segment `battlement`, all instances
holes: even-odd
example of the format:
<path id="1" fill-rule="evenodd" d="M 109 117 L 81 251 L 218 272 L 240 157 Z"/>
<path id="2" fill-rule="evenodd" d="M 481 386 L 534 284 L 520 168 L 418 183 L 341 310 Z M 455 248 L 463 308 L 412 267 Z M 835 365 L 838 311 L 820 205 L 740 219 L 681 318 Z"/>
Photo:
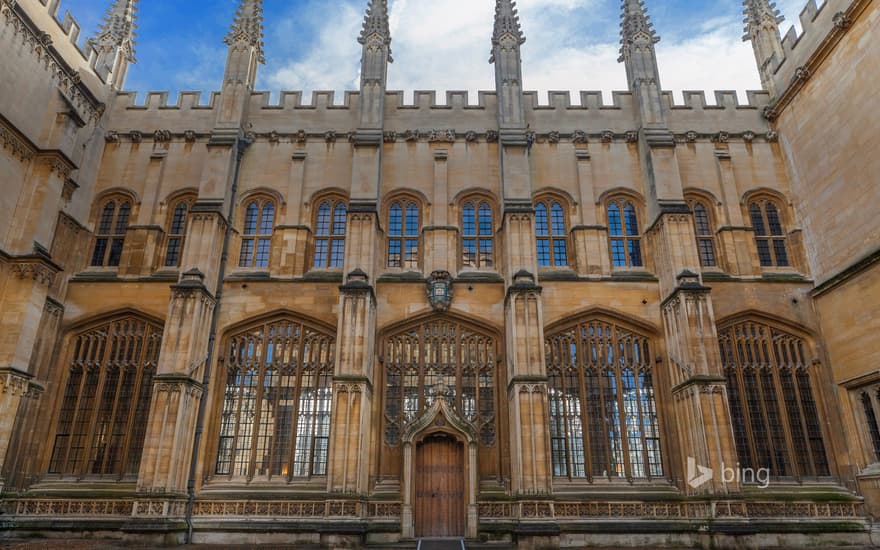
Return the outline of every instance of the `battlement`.
<path id="1" fill-rule="evenodd" d="M 801 30 L 800 34 L 793 25 L 782 38 L 783 58 L 776 61 L 773 78 L 780 92 L 788 88 L 791 83 L 807 74 L 798 69 L 808 69 L 807 65 L 814 54 L 824 46 L 829 38 L 845 29 L 851 24 L 853 12 L 856 6 L 863 3 L 859 0 L 826 0 L 818 5 L 816 0 L 807 0 L 806 4 L 799 16 Z"/>
<path id="2" fill-rule="evenodd" d="M 91 45 L 86 41 L 84 41 L 81 48 L 80 41 L 81 26 L 76 19 L 69 11 L 65 11 L 63 17 L 59 17 L 59 9 L 61 6 L 61 0 L 39 0 L 46 10 L 48 14 L 57 25 L 61 32 L 66 38 L 66 42 L 73 46 L 72 51 L 78 53 L 82 61 L 88 64 L 94 71 L 95 52 Z"/>

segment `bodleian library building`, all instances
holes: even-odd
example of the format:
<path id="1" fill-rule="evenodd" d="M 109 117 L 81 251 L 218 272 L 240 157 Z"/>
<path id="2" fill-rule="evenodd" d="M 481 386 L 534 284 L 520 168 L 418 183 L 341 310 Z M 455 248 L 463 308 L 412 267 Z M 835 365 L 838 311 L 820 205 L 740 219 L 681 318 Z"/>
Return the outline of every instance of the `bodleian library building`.
<path id="1" fill-rule="evenodd" d="M 241 0 L 225 42 L 229 50 L 219 92 L 147 95 L 143 102 L 122 89 L 134 52 L 137 0 L 114 0 L 97 35 L 85 41 L 73 17 L 58 18 L 58 0 L 0 0 L 0 538 L 109 538 L 153 546 L 186 543 L 302 544 L 309 548 L 413 548 L 425 537 L 451 537 L 475 548 L 695 547 L 700 548 L 867 547 L 880 509 L 880 343 L 880 188 L 880 2 L 873 0 L 805 0 L 799 30 L 780 35 L 781 16 L 769 0 L 744 0 L 745 26 L 764 88 L 739 101 L 734 92 L 685 93 L 681 105 L 662 86 L 646 2 L 621 0 L 621 63 L 629 86 L 607 102 L 599 92 L 537 94 L 523 89 L 525 35 L 512 0 L 496 0 L 494 28 L 486 30 L 496 88 L 479 94 L 416 92 L 410 101 L 386 86 L 392 43 L 386 0 L 364 0 L 360 88 L 345 94 L 285 92 L 275 101 L 253 87 L 264 53 L 262 0 Z"/>

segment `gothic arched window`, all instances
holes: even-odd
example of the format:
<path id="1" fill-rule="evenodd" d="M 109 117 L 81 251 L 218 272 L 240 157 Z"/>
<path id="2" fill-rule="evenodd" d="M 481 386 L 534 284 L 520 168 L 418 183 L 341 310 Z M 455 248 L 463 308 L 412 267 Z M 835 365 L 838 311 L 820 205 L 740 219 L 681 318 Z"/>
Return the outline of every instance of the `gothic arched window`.
<path id="1" fill-rule="evenodd" d="M 403 429 L 436 400 L 438 391 L 445 392 L 446 399 L 462 416 L 476 427 L 483 445 L 492 447 L 496 439 L 496 380 L 497 338 L 470 325 L 448 318 L 438 318 L 419 323 L 389 336 L 384 343 L 383 364 L 385 372 L 384 431 L 385 445 L 398 446 Z"/>
<path id="2" fill-rule="evenodd" d="M 126 316 L 76 334 L 71 341 L 72 348 L 68 368 L 68 376 L 60 410 L 49 473 L 82 475 L 137 476 L 149 413 L 154 378 L 161 346 L 162 328 L 139 317 Z"/>
<path id="3" fill-rule="evenodd" d="M 188 197 L 177 201 L 172 209 L 168 227 L 166 250 L 164 265 L 167 267 L 174 267 L 179 266 L 185 241 L 188 211 L 191 206 L 193 201 L 193 197 Z"/>
<path id="4" fill-rule="evenodd" d="M 94 248 L 90 265 L 95 267 L 106 266 L 114 267 L 119 266 L 125 238 L 131 212 L 131 203 L 128 199 L 116 198 L 106 202 L 101 210 L 96 232 Z"/>
<path id="5" fill-rule="evenodd" d="M 537 248 L 537 259 L 539 267 L 563 267 L 569 265 L 568 252 L 568 241 L 566 225 L 566 218 L 563 207 L 559 201 L 552 199 L 539 200 L 535 207 L 535 221 Z"/>
<path id="6" fill-rule="evenodd" d="M 232 478 L 292 479 L 326 475 L 328 455 L 335 342 L 332 330 L 310 325 L 296 319 L 284 317 L 264 322 L 232 335 L 225 345 L 224 365 L 226 370 L 224 398 L 220 421 L 218 451 L 214 473 Z"/>
<path id="7" fill-rule="evenodd" d="M 768 468 L 772 477 L 818 477 L 830 475 L 813 387 L 813 369 L 807 355 L 807 344 L 803 338 L 758 321 L 748 320 L 724 326 L 718 331 L 723 366 L 727 380 L 731 414 L 735 441 L 740 463 L 747 468 Z"/>
<path id="8" fill-rule="evenodd" d="M 755 236 L 760 263 L 762 267 L 785 267 L 790 266 L 786 243 L 786 236 L 778 207 L 774 201 L 764 199 L 749 203 L 749 213 Z"/>
<path id="9" fill-rule="evenodd" d="M 601 478 L 612 479 L 655 478 L 663 476 L 660 432 L 655 394 L 651 354 L 652 342 L 648 336 L 603 318 L 588 318 L 549 333 L 545 348 L 549 382 L 550 426 L 553 476 L 589 480 Z"/>
<path id="10" fill-rule="evenodd" d="M 275 212 L 275 205 L 273 201 L 268 199 L 256 199 L 248 202 L 246 207 L 243 228 L 243 234 L 240 253 L 239 267 L 246 268 L 267 268 L 269 264 L 272 234 L 274 230 Z"/>
<path id="11" fill-rule="evenodd" d="M 461 211 L 462 245 L 462 263 L 464 267 L 491 269 L 494 265 L 494 243 L 493 236 L 494 230 L 492 209 L 488 201 L 470 200 L 463 203 Z"/>
<path id="12" fill-rule="evenodd" d="M 388 215 L 388 240 L 387 267 L 402 268 L 416 270 L 419 266 L 419 240 L 421 227 L 419 206 L 416 202 L 408 200 L 397 200 L 392 203 Z"/>
<path id="13" fill-rule="evenodd" d="M 329 199 L 321 201 L 317 209 L 315 223 L 315 244 L 313 262 L 313 268 L 343 268 L 347 218 L 347 206 L 341 199 Z"/>
<path id="14" fill-rule="evenodd" d="M 607 205 L 608 225 L 612 263 L 613 267 L 643 267 L 642 253 L 637 210 L 631 201 L 623 198 L 609 200 Z"/>
<path id="15" fill-rule="evenodd" d="M 717 267 L 717 260 L 715 250 L 715 243 L 713 227 L 709 211 L 704 202 L 698 200 L 689 201 L 693 215 L 695 233 L 700 261 L 702 267 Z"/>

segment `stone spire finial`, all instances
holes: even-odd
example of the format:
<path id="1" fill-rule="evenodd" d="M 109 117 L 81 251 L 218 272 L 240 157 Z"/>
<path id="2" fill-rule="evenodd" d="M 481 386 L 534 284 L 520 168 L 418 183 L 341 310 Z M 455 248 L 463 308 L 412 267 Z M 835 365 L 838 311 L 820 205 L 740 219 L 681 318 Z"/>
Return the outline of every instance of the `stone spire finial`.
<path id="1" fill-rule="evenodd" d="M 235 18 L 229 32 L 224 39 L 224 43 L 230 46 L 239 42 L 243 42 L 255 48 L 259 59 L 260 63 L 265 63 L 263 48 L 263 17 L 262 0 L 240 0 L 239 6 L 236 12 Z"/>
<path id="2" fill-rule="evenodd" d="M 785 20 L 778 9 L 776 7 L 776 3 L 769 0 L 744 0 L 744 32 L 743 41 L 748 41 L 757 33 L 762 29 L 767 28 L 778 29 L 778 25 Z"/>
<path id="3" fill-rule="evenodd" d="M 493 46 L 497 46 L 505 35 L 509 35 L 513 37 L 519 46 L 525 43 L 526 39 L 522 31 L 516 7 L 516 2 L 512 0 L 496 0 L 494 30 L 492 40 Z"/>
<path id="4" fill-rule="evenodd" d="M 357 41 L 362 45 L 366 45 L 371 36 L 376 36 L 388 49 L 388 61 L 392 63 L 391 50 L 391 37 L 389 21 L 387 0 L 370 0 L 364 20 L 362 31 Z"/>
<path id="5" fill-rule="evenodd" d="M 89 41 L 98 52 L 120 49 L 126 61 L 135 63 L 134 50 L 136 32 L 137 0 L 115 0 L 107 10 L 102 24 L 94 38 Z"/>
<path id="6" fill-rule="evenodd" d="M 660 37 L 656 34 L 646 8 L 642 0 L 622 0 L 621 29 L 621 56 L 619 61 L 623 61 L 627 54 L 628 49 L 640 42 L 653 49 L 653 45 L 660 41 Z"/>

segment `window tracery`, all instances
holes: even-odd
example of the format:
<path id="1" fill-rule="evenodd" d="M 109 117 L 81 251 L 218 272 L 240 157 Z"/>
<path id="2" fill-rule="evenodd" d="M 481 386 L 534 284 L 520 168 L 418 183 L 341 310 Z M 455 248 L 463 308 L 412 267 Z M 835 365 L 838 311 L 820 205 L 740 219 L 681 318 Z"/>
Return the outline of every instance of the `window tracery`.
<path id="1" fill-rule="evenodd" d="M 90 265 L 94 267 L 115 267 L 119 266 L 132 208 L 130 200 L 125 198 L 112 198 L 104 203 L 99 217 L 92 256 Z"/>
<path id="2" fill-rule="evenodd" d="M 347 218 L 347 207 L 344 201 L 340 199 L 325 199 L 320 202 L 316 212 L 315 225 L 315 232 L 313 264 L 313 268 L 343 268 Z"/>
<path id="3" fill-rule="evenodd" d="M 48 473 L 83 475 L 137 476 L 145 436 L 155 374 L 161 346 L 162 327 L 135 316 L 126 316 L 84 331 L 72 338 L 67 381 L 63 395 Z"/>
<path id="4" fill-rule="evenodd" d="M 747 468 L 768 468 L 773 477 L 818 477 L 830 475 L 814 392 L 811 372 L 815 367 L 810 365 L 807 358 L 807 344 L 803 338 L 756 320 L 747 320 L 722 327 L 719 332 L 722 363 L 728 383 L 728 390 L 735 442 L 740 463 Z"/>
<path id="5" fill-rule="evenodd" d="M 490 269 L 494 267 L 494 229 L 492 208 L 488 201 L 476 199 L 464 201 L 461 210 L 462 247 L 462 266 L 481 269 Z"/>
<path id="6" fill-rule="evenodd" d="M 421 229 L 421 219 L 419 206 L 415 201 L 404 199 L 392 202 L 388 215 L 388 233 L 387 266 L 393 268 L 403 268 L 413 270 L 417 270 L 419 266 L 419 241 Z"/>
<path id="7" fill-rule="evenodd" d="M 611 199 L 607 204 L 608 225 L 612 263 L 615 268 L 636 267 L 643 267 L 641 240 L 637 210 L 632 201 L 623 197 Z"/>
<path id="8" fill-rule="evenodd" d="M 754 232 L 761 267 L 786 267 L 791 266 L 787 248 L 786 237 L 781 214 L 776 202 L 768 199 L 763 199 L 750 202 L 749 207 L 749 214 Z"/>
<path id="9" fill-rule="evenodd" d="M 283 317 L 261 323 L 231 336 L 224 347 L 226 375 L 223 405 L 221 410 L 218 449 L 214 474 L 232 479 L 292 479 L 326 475 L 329 443 L 335 339 L 329 330 L 316 327 L 293 318 Z"/>
<path id="10" fill-rule="evenodd" d="M 650 338 L 633 330 L 601 318 L 589 318 L 549 333 L 545 343 L 546 362 L 549 378 L 551 451 L 554 476 L 572 479 L 615 479 L 654 478 L 664 476 L 660 433 L 654 385 Z"/>
<path id="11" fill-rule="evenodd" d="M 567 222 L 564 210 L 561 202 L 551 197 L 540 200 L 535 204 L 535 224 L 537 247 L 537 259 L 539 267 L 562 267 L 569 266 Z"/>
<path id="12" fill-rule="evenodd" d="M 274 202 L 269 199 L 258 198 L 247 202 L 243 226 L 243 233 L 239 261 L 239 268 L 267 268 L 269 264 L 271 248 L 271 240 L 274 229 L 276 211 Z"/>

